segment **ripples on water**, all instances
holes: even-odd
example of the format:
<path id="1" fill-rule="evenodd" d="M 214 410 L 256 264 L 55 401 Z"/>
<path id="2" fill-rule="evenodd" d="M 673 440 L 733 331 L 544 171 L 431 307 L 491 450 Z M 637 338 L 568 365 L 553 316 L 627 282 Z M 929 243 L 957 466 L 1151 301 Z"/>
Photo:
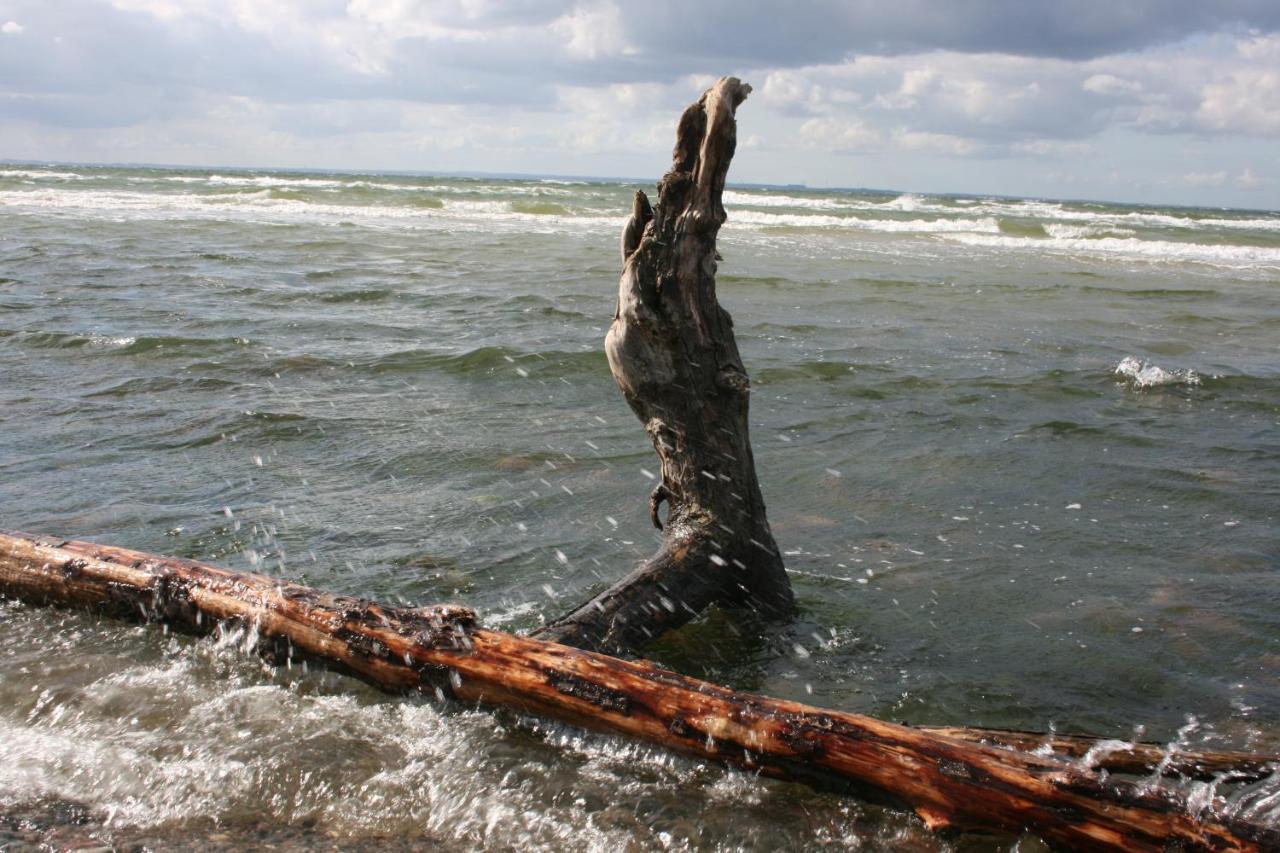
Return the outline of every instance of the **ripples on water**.
<path id="1" fill-rule="evenodd" d="M 728 193 L 719 287 L 755 383 L 752 430 L 764 491 L 803 609 L 793 626 L 736 638 L 715 613 L 651 650 L 664 663 L 748 689 L 903 721 L 1082 731 L 1214 747 L 1278 748 L 1280 431 L 1280 215 L 999 199 L 737 188 Z M 643 506 L 655 460 L 610 379 L 600 343 L 613 309 L 618 231 L 633 188 L 612 183 L 0 166 L 0 522 L 267 572 L 336 590 L 400 601 L 464 600 L 504 628 L 527 630 L 598 588 L 654 549 Z M 0 801 L 50 794 L 100 806 L 118 826 L 164 826 L 174 821 L 309 820 L 338 835 L 426 833 L 451 844 L 613 850 L 630 838 L 647 847 L 947 846 L 905 816 L 800 788 L 751 779 L 620 742 L 498 715 L 383 697 L 339 676 L 265 669 L 231 637 L 202 642 L 76 615 L 5 605 L 0 616 L 9 643 L 0 654 Z M 1242 810 L 1276 814 L 1275 789 L 1230 792 Z"/>

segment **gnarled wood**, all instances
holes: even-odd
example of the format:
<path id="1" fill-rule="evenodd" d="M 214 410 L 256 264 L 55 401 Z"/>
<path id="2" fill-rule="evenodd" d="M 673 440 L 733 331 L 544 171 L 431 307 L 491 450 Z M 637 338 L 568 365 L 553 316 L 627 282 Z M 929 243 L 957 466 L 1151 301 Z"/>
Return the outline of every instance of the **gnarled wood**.
<path id="1" fill-rule="evenodd" d="M 1090 772 L 1071 762 L 983 745 L 931 731 L 744 693 L 665 671 L 645 661 L 627 661 L 554 643 L 482 629 L 471 611 L 451 605 L 410 609 L 335 595 L 261 576 L 95 544 L 0 532 L 0 593 L 38 603 L 90 607 L 137 620 L 160 621 L 193 631 L 207 630 L 220 619 L 256 625 L 257 635 L 279 655 L 299 654 L 325 660 L 390 690 L 440 690 L 465 701 L 509 707 L 651 742 L 677 751 L 775 777 L 856 786 L 909 806 L 931 826 L 1031 832 L 1073 849 L 1262 851 L 1280 849 L 1280 831 L 1209 810 L 1193 818 L 1184 799 L 1168 790 L 1149 790 Z"/>
<path id="2" fill-rule="evenodd" d="M 751 89 L 736 78 L 725 77 L 685 110 L 679 123 L 672 167 L 659 183 L 656 208 L 639 191 L 621 240 L 623 263 L 617 311 L 604 343 L 611 371 L 628 404 L 640 419 L 660 458 L 661 478 L 650 497 L 650 518 L 666 535 L 656 556 L 604 592 L 538 632 L 539 637 L 586 649 L 633 649 L 663 631 L 680 626 L 713 602 L 750 606 L 770 615 L 788 614 L 794 605 L 791 588 L 767 521 L 748 434 L 749 381 L 737 349 L 730 316 L 716 301 L 716 236 L 726 217 L 721 196 L 736 143 L 735 112 Z M 669 506 L 665 525 L 658 519 L 663 502 Z"/>

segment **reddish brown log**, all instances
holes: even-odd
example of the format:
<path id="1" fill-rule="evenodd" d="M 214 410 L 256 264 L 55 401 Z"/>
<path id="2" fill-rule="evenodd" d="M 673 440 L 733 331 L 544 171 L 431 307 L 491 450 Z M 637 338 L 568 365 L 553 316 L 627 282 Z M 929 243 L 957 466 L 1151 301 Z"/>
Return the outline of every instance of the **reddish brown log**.
<path id="1" fill-rule="evenodd" d="M 95 608 L 135 619 L 162 621 L 189 630 L 206 630 L 219 619 L 251 623 L 278 653 L 323 659 L 390 690 L 442 690 L 464 701 L 512 708 L 654 743 L 677 751 L 775 777 L 849 785 L 879 793 L 914 810 L 931 827 L 1035 832 L 1048 841 L 1077 849 L 1262 851 L 1280 849 L 1280 830 L 1210 812 L 1193 818 L 1184 799 L 1172 791 L 1145 789 L 1081 769 L 1073 763 L 975 743 L 934 732 L 735 691 L 663 670 L 649 663 L 626 661 L 558 644 L 482 629 L 470 610 L 452 605 L 406 609 L 328 593 L 262 576 L 96 544 L 0 533 L 0 593 L 36 603 Z"/>
<path id="2" fill-rule="evenodd" d="M 1089 768 L 1130 775 L 1143 775 L 1159 771 L 1164 775 L 1207 781 L 1226 776 L 1237 782 L 1257 781 L 1272 775 L 1277 766 L 1277 756 L 1242 752 L 1211 752 L 1189 750 L 1158 743 L 1122 741 L 1090 735 L 1066 735 L 1027 731 L 964 727 L 920 726 L 921 730 L 959 739 L 1030 753 L 1049 753 L 1083 762 Z"/>

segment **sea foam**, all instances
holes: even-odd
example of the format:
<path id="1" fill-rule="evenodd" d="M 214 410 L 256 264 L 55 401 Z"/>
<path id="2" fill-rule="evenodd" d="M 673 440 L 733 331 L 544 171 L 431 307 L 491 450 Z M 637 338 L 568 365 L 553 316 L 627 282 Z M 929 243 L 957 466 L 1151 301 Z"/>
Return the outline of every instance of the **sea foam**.
<path id="1" fill-rule="evenodd" d="M 1133 356 L 1127 356 L 1113 369 L 1116 375 L 1133 387 L 1138 388 L 1145 388 L 1174 385 L 1197 386 L 1202 385 L 1202 378 L 1194 371 L 1189 369 L 1179 370 L 1168 370 L 1152 363 L 1145 362 Z"/>

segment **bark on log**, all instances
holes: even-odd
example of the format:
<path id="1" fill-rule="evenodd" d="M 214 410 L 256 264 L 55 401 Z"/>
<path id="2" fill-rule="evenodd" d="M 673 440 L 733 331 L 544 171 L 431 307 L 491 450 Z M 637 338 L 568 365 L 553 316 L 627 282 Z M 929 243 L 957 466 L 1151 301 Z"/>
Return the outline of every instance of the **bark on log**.
<path id="1" fill-rule="evenodd" d="M 452 605 L 407 609 L 319 591 L 276 579 L 86 542 L 58 541 L 17 533 L 0 533 L 0 593 L 36 603 L 83 607 L 199 632 L 224 619 L 251 624 L 277 655 L 316 657 L 392 691 L 439 690 L 466 702 L 508 707 L 654 743 L 680 752 L 775 777 L 848 786 L 879 793 L 914 810 L 931 827 L 1035 832 L 1048 841 L 1077 849 L 1262 851 L 1280 849 L 1280 830 L 1210 811 L 1195 818 L 1182 797 L 1168 790 L 1147 789 L 1085 770 L 1076 763 L 983 745 L 939 733 L 731 690 L 664 670 L 644 661 L 627 661 L 563 645 L 482 629 L 470 610 Z"/>
<path id="2" fill-rule="evenodd" d="M 735 78 L 725 77 L 685 110 L 679 123 L 672 167 L 659 183 L 656 207 L 639 191 L 621 239 L 623 262 L 616 315 L 604 341 L 611 371 L 628 404 L 640 419 L 660 458 L 661 476 L 650 497 L 650 519 L 666 536 L 658 552 L 633 573 L 537 633 L 540 638 L 594 650 L 634 649 L 666 630 L 679 627 L 713 602 L 750 606 L 768 615 L 787 615 L 793 608 L 793 593 L 767 520 L 748 435 L 749 381 L 737 349 L 730 316 L 716 301 L 716 236 L 726 217 L 721 198 L 728 168 L 736 146 L 735 111 L 752 89 Z M 658 517 L 663 502 L 669 506 L 665 526 Z"/>
<path id="3" fill-rule="evenodd" d="M 1272 775 L 1279 767 L 1280 756 L 1241 752 L 1208 752 L 1149 742 L 1133 742 L 1088 735 L 1063 735 L 1029 731 L 943 726 L 919 726 L 921 730 L 976 743 L 981 743 L 1018 751 L 1070 758 L 1091 769 L 1133 775 L 1141 775 L 1158 772 L 1162 775 L 1205 781 L 1228 777 L 1235 782 L 1257 781 Z"/>

